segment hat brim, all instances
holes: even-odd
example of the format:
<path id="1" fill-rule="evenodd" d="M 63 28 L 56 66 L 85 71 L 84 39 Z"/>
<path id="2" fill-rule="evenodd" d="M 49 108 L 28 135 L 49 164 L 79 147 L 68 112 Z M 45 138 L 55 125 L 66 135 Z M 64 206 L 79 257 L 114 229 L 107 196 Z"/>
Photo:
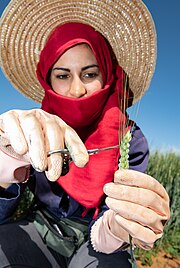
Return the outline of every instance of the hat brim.
<path id="1" fill-rule="evenodd" d="M 104 36 L 109 42 L 115 54 L 119 64 L 127 74 L 129 78 L 129 85 L 134 95 L 133 103 L 140 99 L 148 88 L 152 78 L 155 69 L 156 59 L 156 33 L 154 23 L 151 14 L 141 0 L 90 0 L 73 0 L 69 1 L 63 0 L 45 0 L 41 1 L 31 0 L 11 0 L 2 15 L 1 20 L 1 28 L 0 59 L 3 72 L 17 90 L 27 97 L 37 102 L 41 102 L 44 95 L 44 91 L 37 79 L 36 72 L 36 66 L 39 60 L 40 53 L 51 31 L 58 25 L 68 22 L 81 22 L 92 26 Z"/>

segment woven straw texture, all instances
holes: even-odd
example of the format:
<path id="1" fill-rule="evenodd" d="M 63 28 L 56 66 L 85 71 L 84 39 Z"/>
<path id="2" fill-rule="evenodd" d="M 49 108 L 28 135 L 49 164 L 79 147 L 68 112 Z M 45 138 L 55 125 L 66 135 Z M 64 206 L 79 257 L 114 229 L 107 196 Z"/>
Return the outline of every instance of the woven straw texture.
<path id="1" fill-rule="evenodd" d="M 134 102 L 140 99 L 149 86 L 155 69 L 156 57 L 156 33 L 153 20 L 148 10 L 141 0 L 67 0 L 12 0 L 5 10 L 1 18 L 1 23 L 0 36 L 1 40 L 0 45 L 0 57 L 1 67 L 6 76 L 17 90 L 26 96 L 37 102 L 41 102 L 44 95 L 44 91 L 37 80 L 36 73 L 36 66 L 39 59 L 40 53 L 51 31 L 58 25 L 71 21 L 89 24 L 102 34 L 111 44 L 120 66 L 125 70 L 129 77 L 129 85 L 134 94 Z"/>

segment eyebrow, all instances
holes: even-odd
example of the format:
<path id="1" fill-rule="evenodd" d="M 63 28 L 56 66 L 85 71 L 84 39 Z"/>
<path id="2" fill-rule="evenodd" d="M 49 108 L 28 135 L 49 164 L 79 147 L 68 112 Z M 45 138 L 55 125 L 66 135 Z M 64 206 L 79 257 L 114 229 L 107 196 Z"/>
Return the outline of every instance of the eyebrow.
<path id="1" fill-rule="evenodd" d="M 82 69 L 82 71 L 86 70 L 90 68 L 96 67 L 99 68 L 97 64 L 91 64 L 93 65 L 88 65 L 84 67 L 82 67 L 81 71 Z M 62 67 L 56 67 L 52 69 L 55 70 L 60 70 L 70 72 L 70 69 Z"/>
<path id="2" fill-rule="evenodd" d="M 99 68 L 97 64 L 91 64 L 93 65 L 89 65 L 82 68 L 82 72 L 83 71 L 87 69 L 95 67 Z"/>
<path id="3" fill-rule="evenodd" d="M 60 67 L 56 67 L 52 69 L 54 70 L 52 71 L 57 70 L 61 70 L 69 72 L 71 71 L 67 68 Z"/>

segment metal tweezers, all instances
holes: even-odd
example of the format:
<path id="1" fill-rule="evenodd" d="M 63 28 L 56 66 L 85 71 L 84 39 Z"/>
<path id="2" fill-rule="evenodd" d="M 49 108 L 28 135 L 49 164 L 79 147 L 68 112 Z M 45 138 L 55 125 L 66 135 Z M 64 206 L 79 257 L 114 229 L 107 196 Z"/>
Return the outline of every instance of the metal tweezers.
<path id="1" fill-rule="evenodd" d="M 7 151 L 7 153 L 11 155 L 16 157 L 18 159 L 19 155 L 15 152 L 14 151 L 9 142 L 8 139 L 4 138 L 5 137 L 0 136 L 0 148 L 4 149 L 3 150 L 3 151 Z M 47 156 L 49 156 L 56 153 L 60 153 L 64 155 L 64 157 L 71 159 L 71 156 L 69 150 L 65 148 L 66 149 L 62 149 L 52 150 L 47 153 Z M 88 150 L 87 151 L 89 155 L 93 155 L 103 151 L 109 150 L 117 148 L 119 148 L 119 145 L 114 145 L 116 146 L 111 146 L 103 148 L 92 149 Z"/>
<path id="2" fill-rule="evenodd" d="M 119 145 L 114 145 L 116 146 L 111 146 L 103 148 L 92 149 L 88 150 L 87 151 L 89 155 L 93 155 L 103 151 L 109 150 L 117 148 L 119 148 Z M 47 156 L 49 156 L 56 153 L 60 153 L 65 155 L 66 156 L 70 156 L 70 151 L 69 153 L 68 149 L 58 149 L 56 150 L 52 150 L 48 152 Z"/>

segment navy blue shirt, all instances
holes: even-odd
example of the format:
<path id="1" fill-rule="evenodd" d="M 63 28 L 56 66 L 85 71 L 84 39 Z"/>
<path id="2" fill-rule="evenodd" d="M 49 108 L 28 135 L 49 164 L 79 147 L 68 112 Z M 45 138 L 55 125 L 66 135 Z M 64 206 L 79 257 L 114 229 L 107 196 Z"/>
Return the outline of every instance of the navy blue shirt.
<path id="1" fill-rule="evenodd" d="M 39 206 L 45 207 L 54 215 L 59 218 L 66 217 L 70 218 L 71 217 L 75 218 L 82 219 L 82 214 L 85 208 L 75 200 L 66 194 L 59 184 L 55 182 L 50 182 L 46 177 L 44 172 L 38 172 L 32 169 L 32 170 L 29 182 L 31 183 L 33 180 L 33 189 L 37 202 Z M 132 138 L 130 143 L 129 160 L 129 169 L 138 170 L 136 171 L 145 172 L 148 162 L 149 155 L 149 151 L 147 141 L 139 127 L 135 125 L 132 132 Z M 25 184 L 19 183 L 21 184 L 13 184 L 5 190 L 1 189 L 0 192 L 0 224 L 7 222 L 10 218 L 12 214 L 15 210 L 19 201 L 21 195 L 26 187 Z M 89 209 L 89 210 L 85 217 L 91 224 L 93 223 L 92 218 L 94 214 L 94 209 Z M 105 204 L 105 202 L 102 202 L 101 209 L 99 216 L 101 216 L 108 208 Z"/>

